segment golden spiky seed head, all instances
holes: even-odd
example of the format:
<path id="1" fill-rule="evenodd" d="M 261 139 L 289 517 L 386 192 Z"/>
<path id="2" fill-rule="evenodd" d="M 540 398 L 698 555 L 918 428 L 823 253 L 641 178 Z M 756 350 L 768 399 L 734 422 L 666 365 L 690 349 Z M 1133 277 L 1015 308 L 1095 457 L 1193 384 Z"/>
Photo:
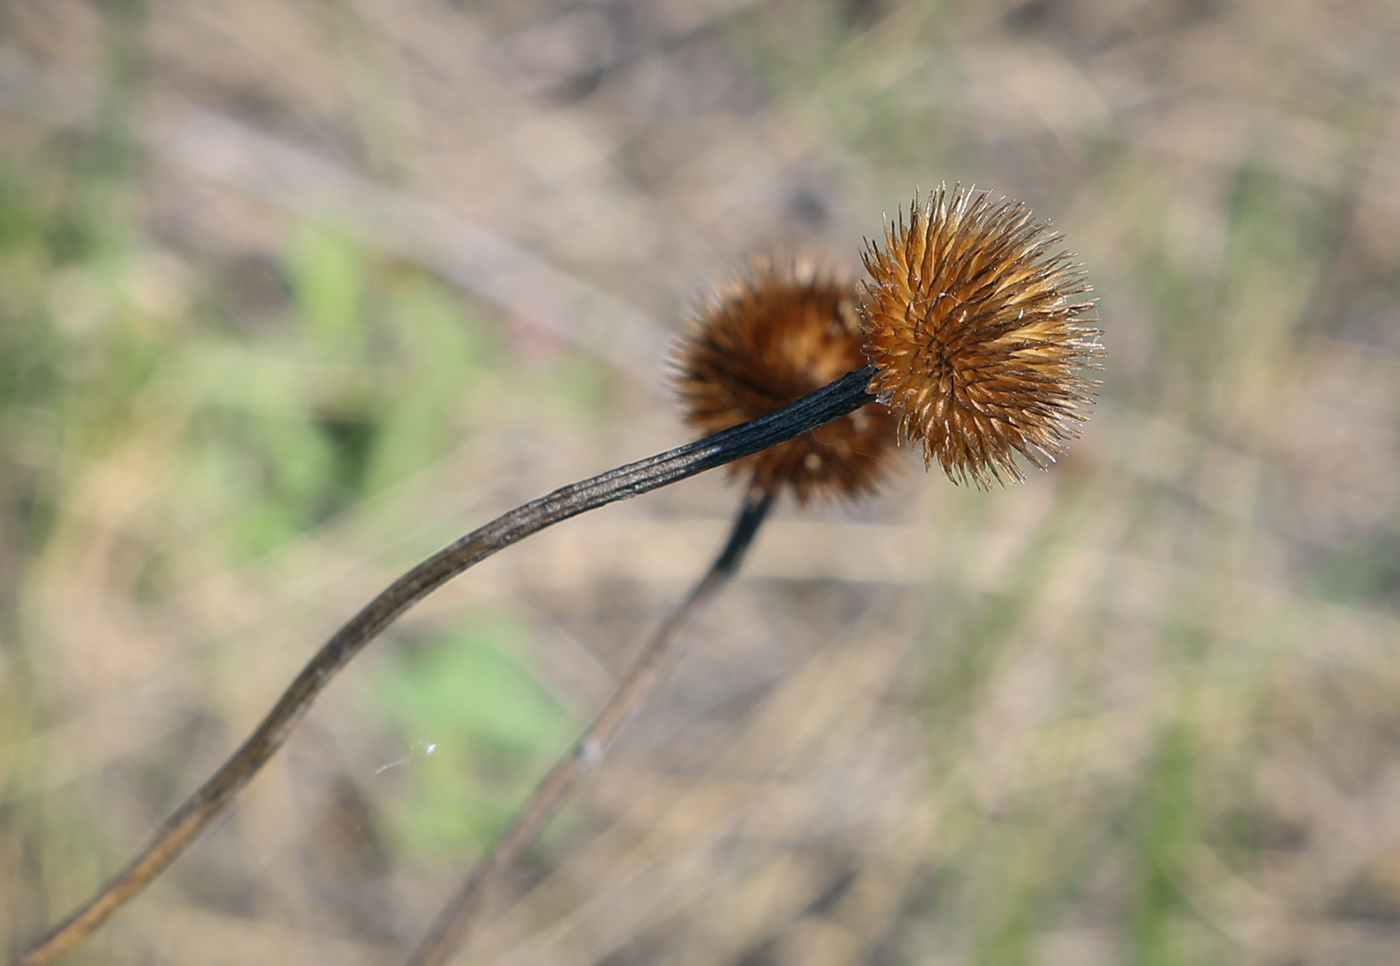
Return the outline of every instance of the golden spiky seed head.
<path id="1" fill-rule="evenodd" d="M 857 294 L 854 282 L 810 260 L 779 257 L 752 259 L 744 270 L 717 286 L 710 298 L 696 311 L 674 357 L 675 383 L 690 425 L 708 435 L 756 418 L 811 393 L 866 363 L 862 350 L 863 338 L 856 310 Z M 748 474 L 752 484 L 774 493 L 786 488 L 804 505 L 814 496 L 855 496 L 874 491 L 881 475 L 891 466 L 898 424 L 887 408 L 874 402 L 802 435 L 730 464 L 731 476 Z"/>
<path id="2" fill-rule="evenodd" d="M 951 480 L 983 486 L 1024 480 L 1015 454 L 1044 469 L 1075 435 L 1092 402 L 1095 382 L 1082 374 L 1101 356 L 1097 329 L 1081 320 L 1095 303 L 1079 298 L 1091 290 L 1069 252 L 1050 253 L 1062 238 L 1017 200 L 992 201 L 986 193 L 941 187 L 911 204 L 907 228 L 902 211 L 894 225 L 887 225 L 884 250 L 868 240 L 864 260 L 868 273 L 860 309 L 868 360 L 880 370 L 868 389 L 897 412 L 902 439 L 922 442 L 927 464 L 936 460 Z"/>

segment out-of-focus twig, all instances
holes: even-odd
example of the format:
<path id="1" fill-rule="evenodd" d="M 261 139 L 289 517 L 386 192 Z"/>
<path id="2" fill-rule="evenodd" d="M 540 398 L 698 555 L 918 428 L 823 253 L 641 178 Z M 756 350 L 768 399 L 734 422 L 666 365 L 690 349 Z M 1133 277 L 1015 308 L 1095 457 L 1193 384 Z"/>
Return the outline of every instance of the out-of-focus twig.
<path id="1" fill-rule="evenodd" d="M 479 224 L 447 212 L 429 200 L 377 182 L 306 149 L 234 119 L 164 94 L 148 98 L 149 110 L 141 129 L 141 145 L 154 160 L 208 179 L 284 211 L 325 221 L 368 247 L 424 265 L 464 291 L 500 307 L 508 316 L 606 361 L 618 371 L 660 393 L 662 382 L 660 358 L 665 330 L 640 310 Z M 35 65 L 22 51 L 0 44 L 0 99 L 7 107 L 77 127 L 89 126 L 96 101 L 90 77 L 56 67 Z"/>
<path id="2" fill-rule="evenodd" d="M 172 103 L 157 106 L 148 136 L 149 149 L 158 158 L 289 211 L 323 219 L 368 246 L 423 264 L 455 285 L 504 309 L 509 315 L 610 363 L 616 369 L 659 391 L 661 368 L 657 364 L 666 333 L 638 310 L 491 231 L 410 194 L 378 184 L 299 147 L 212 112 Z"/>

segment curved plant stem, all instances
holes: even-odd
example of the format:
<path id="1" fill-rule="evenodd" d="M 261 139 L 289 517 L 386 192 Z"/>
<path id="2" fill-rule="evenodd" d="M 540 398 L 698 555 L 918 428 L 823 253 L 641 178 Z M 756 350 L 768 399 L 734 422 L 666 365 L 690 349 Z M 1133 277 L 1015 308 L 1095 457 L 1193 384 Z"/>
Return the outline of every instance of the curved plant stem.
<path id="1" fill-rule="evenodd" d="M 467 941 L 469 931 L 505 874 L 558 811 L 568 794 L 597 766 L 622 725 L 658 681 L 688 617 L 711 599 L 737 570 L 746 551 L 773 502 L 773 492 L 754 487 L 745 498 L 725 548 L 684 601 L 663 622 L 635 658 L 625 678 L 578 741 L 537 786 L 489 855 L 480 863 L 449 903 L 443 908 L 407 966 L 440 966 Z"/>
<path id="2" fill-rule="evenodd" d="M 11 965 L 16 966 L 47 966 L 82 942 L 158 875 L 229 805 L 235 795 L 284 743 L 290 731 L 337 672 L 387 626 L 419 600 L 479 561 L 538 531 L 582 512 L 644 493 L 732 461 L 801 434 L 875 400 L 865 389 L 876 372 L 872 366 L 851 372 L 827 386 L 769 414 L 695 442 L 564 487 L 510 511 L 424 560 L 385 589 L 328 640 L 291 684 L 257 728 L 231 758 L 161 826 L 147 846 L 93 896 Z"/>

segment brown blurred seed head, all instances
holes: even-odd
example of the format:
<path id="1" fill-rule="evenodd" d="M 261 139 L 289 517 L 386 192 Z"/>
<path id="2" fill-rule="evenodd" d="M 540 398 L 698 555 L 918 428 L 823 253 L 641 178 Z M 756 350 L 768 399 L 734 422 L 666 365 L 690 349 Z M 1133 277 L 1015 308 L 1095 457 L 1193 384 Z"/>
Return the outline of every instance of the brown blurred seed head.
<path id="1" fill-rule="evenodd" d="M 676 385 L 686 412 L 686 423 L 708 435 L 768 413 L 866 365 L 856 308 L 857 294 L 854 284 L 815 264 L 781 259 L 752 259 L 746 271 L 722 284 L 697 314 L 675 357 Z M 885 406 L 873 403 L 800 436 L 731 464 L 730 475 L 749 474 L 752 484 L 771 492 L 787 487 L 802 505 L 815 496 L 841 495 L 851 497 L 874 491 L 881 474 L 889 467 L 897 436 L 897 422 Z"/>
<path id="2" fill-rule="evenodd" d="M 980 486 L 1024 480 L 1015 453 L 1042 469 L 1055 459 L 1089 413 L 1095 383 L 1081 373 L 1098 365 L 1097 329 L 1080 320 L 1094 302 L 1075 299 L 1091 290 L 1069 252 L 1048 253 L 1061 239 L 1045 221 L 1035 222 L 1023 203 L 1005 199 L 992 203 L 987 194 L 955 188 L 934 190 L 922 205 L 916 194 L 906 229 L 902 211 L 895 225 L 886 227 L 885 250 L 868 241 L 864 259 L 869 274 L 859 316 L 866 335 L 866 357 L 880 369 L 869 389 L 898 414 L 901 438 L 923 442 L 926 464 L 936 460 L 951 479 Z"/>

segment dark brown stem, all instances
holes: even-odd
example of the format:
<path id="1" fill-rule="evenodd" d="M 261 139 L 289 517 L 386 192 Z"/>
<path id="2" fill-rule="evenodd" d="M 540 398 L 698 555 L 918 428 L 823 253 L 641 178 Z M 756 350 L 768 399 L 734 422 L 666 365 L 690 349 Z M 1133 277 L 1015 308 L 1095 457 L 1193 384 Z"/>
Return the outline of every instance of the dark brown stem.
<path id="1" fill-rule="evenodd" d="M 225 809 L 237 793 L 285 741 L 289 733 L 334 675 L 378 634 L 415 603 L 477 562 L 551 525 L 591 509 L 644 493 L 740 458 L 799 435 L 875 400 L 865 389 L 876 371 L 870 366 L 850 373 L 825 387 L 767 415 L 681 447 L 562 488 L 504 514 L 423 561 L 390 585 L 331 637 L 294 680 L 261 723 L 234 755 L 159 828 L 147 846 L 93 896 L 11 966 L 47 966 L 78 945 L 154 879 Z"/>
<path id="2" fill-rule="evenodd" d="M 676 607 L 639 652 L 625 678 L 568 754 L 563 757 L 537 786 L 489 855 L 479 864 L 452 900 L 443 908 L 407 966 L 439 966 L 466 943 L 470 929 L 507 872 L 558 811 L 568 794 L 597 766 L 622 725 L 658 681 L 687 618 L 712 598 L 736 571 L 772 503 L 773 493 L 756 487 L 749 492 L 739 512 L 725 548 L 681 605 Z"/>

